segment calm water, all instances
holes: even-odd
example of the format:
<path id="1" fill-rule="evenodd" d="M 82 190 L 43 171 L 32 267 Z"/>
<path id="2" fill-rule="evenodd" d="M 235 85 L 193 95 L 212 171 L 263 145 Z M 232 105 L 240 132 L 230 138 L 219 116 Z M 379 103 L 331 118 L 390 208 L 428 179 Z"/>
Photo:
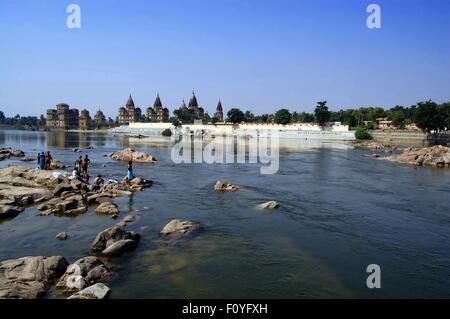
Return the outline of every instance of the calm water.
<path id="1" fill-rule="evenodd" d="M 129 227 L 143 236 L 137 250 L 119 258 L 104 260 L 117 274 L 107 284 L 112 288 L 112 298 L 237 298 L 372 297 L 450 297 L 450 170 L 409 167 L 365 157 L 371 151 L 355 150 L 344 144 L 292 142 L 281 150 L 280 169 L 277 175 L 260 175 L 259 165 L 239 164 L 185 164 L 177 165 L 172 163 L 167 139 L 140 140 L 97 133 L 81 133 L 0 131 L 0 145 L 22 148 L 32 158 L 38 151 L 51 150 L 54 158 L 70 165 L 79 154 L 70 151 L 73 147 L 82 148 L 92 145 L 94 150 L 83 150 L 92 160 L 91 175 L 99 173 L 108 178 L 122 178 L 126 171 L 126 163 L 116 162 L 102 156 L 127 145 L 152 154 L 160 161 L 155 165 L 135 164 L 135 173 L 155 180 L 152 188 L 129 198 L 116 198 L 122 217 L 131 211 L 138 215 L 138 220 Z M 74 218 L 54 217 L 37 217 L 35 208 L 30 208 L 16 218 L 0 223 L 0 260 L 31 255 L 64 255 L 70 262 L 90 254 L 89 247 L 98 232 L 113 225 L 115 221 L 108 217 L 97 216 L 93 210 Z M 200 222 L 205 229 L 195 237 L 173 243 L 164 242 L 157 233 L 172 218 L 186 219 Z M 382 289 L 370 290 L 366 287 L 366 266 L 373 263 L 381 265 Z M 217 178 L 240 185 L 242 189 L 235 193 L 217 194 L 212 189 Z M 269 200 L 277 200 L 282 207 L 274 212 L 258 211 L 253 206 Z M 63 242 L 56 240 L 54 235 L 66 230 L 71 238 Z M 10 163 L 23 163 L 16 160 L 6 160 L 0 166 Z M 55 297 L 59 294 L 52 290 L 47 297 Z"/>

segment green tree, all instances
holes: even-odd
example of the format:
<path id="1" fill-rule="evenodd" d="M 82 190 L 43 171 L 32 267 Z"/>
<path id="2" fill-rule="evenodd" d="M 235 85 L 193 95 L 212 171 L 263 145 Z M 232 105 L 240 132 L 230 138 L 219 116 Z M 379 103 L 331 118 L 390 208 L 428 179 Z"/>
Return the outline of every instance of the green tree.
<path id="1" fill-rule="evenodd" d="M 247 110 L 244 114 L 244 122 L 248 123 L 252 123 L 255 122 L 255 118 L 254 114 L 250 111 Z"/>
<path id="2" fill-rule="evenodd" d="M 429 101 L 423 102 L 418 103 L 413 115 L 413 119 L 417 126 L 425 132 L 429 132 L 434 131 L 438 132 L 442 127 L 442 121 L 440 115 L 439 108 L 438 104 L 430 100 Z"/>
<path id="3" fill-rule="evenodd" d="M 441 130 L 450 130 L 450 102 L 447 102 L 440 105 L 439 106 L 439 110 L 441 121 Z"/>
<path id="4" fill-rule="evenodd" d="M 234 124 L 241 123 L 244 119 L 244 114 L 240 109 L 236 108 L 233 108 L 229 110 L 227 114 L 228 118 L 228 121 Z"/>
<path id="5" fill-rule="evenodd" d="M 390 116 L 393 125 L 399 128 L 404 128 L 406 119 L 405 113 L 401 110 L 395 110 L 397 111 L 393 111 Z"/>
<path id="6" fill-rule="evenodd" d="M 179 118 L 173 117 L 171 120 L 172 125 L 177 128 L 177 127 L 181 127 L 182 124 L 181 123 L 178 119 Z"/>
<path id="7" fill-rule="evenodd" d="M 329 121 L 331 116 L 330 111 L 329 111 L 327 106 L 326 105 L 327 101 L 321 101 L 319 102 L 318 102 L 314 112 L 315 114 L 316 121 L 318 122 L 320 126 L 324 126 L 326 122 L 328 122 Z"/>
<path id="8" fill-rule="evenodd" d="M 291 122 L 291 117 L 292 117 L 290 112 L 286 109 L 279 109 L 275 114 L 275 122 L 279 124 L 285 125 Z"/>
<path id="9" fill-rule="evenodd" d="M 211 121 L 211 117 L 210 116 L 207 112 L 203 115 L 202 120 L 202 124 L 207 124 Z"/>

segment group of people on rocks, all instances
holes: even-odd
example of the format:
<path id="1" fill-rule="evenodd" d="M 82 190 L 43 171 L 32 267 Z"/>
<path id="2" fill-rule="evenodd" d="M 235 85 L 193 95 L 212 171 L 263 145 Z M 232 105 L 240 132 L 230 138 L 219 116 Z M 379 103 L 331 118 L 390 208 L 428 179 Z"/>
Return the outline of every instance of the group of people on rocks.
<path id="1" fill-rule="evenodd" d="M 72 174 L 71 178 L 79 180 L 89 184 L 90 177 L 88 171 L 89 166 L 91 162 L 87 154 L 85 157 L 79 156 L 75 161 L 75 165 Z M 45 170 L 51 170 L 51 164 L 53 160 L 49 150 L 46 152 L 42 152 L 37 154 L 37 165 L 38 169 Z M 132 161 L 128 161 L 127 174 L 124 181 L 128 184 L 135 178 L 132 165 L 133 165 Z M 98 186 L 104 184 L 104 180 L 101 175 L 97 175 L 93 181 L 93 185 Z"/>
<path id="2" fill-rule="evenodd" d="M 75 166 L 72 175 L 73 178 L 81 180 L 87 183 L 89 183 L 89 181 L 90 177 L 88 173 L 88 169 L 89 165 L 91 162 L 87 154 L 85 156 L 84 160 L 82 156 L 79 156 L 75 161 Z"/>
<path id="3" fill-rule="evenodd" d="M 42 152 L 37 154 L 37 165 L 38 169 L 45 170 L 51 170 L 51 164 L 53 160 L 52 155 L 51 157 L 50 151 L 46 151 L 48 152 Z"/>

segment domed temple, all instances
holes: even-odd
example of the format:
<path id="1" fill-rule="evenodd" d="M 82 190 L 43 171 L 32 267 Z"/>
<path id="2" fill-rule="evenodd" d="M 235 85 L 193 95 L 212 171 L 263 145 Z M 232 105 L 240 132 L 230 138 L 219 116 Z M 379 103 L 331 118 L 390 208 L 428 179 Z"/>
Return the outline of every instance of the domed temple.
<path id="1" fill-rule="evenodd" d="M 147 117 L 149 121 L 154 122 L 168 122 L 169 118 L 169 111 L 168 109 L 163 107 L 159 94 L 158 93 L 153 106 L 154 107 L 151 107 L 147 108 Z"/>
<path id="2" fill-rule="evenodd" d="M 195 119 L 197 119 L 199 120 L 203 118 L 204 114 L 204 109 L 201 107 L 199 107 L 195 93 L 196 92 L 191 93 L 193 94 L 188 104 L 188 109 L 193 110 L 193 111 L 195 115 Z"/>
<path id="3" fill-rule="evenodd" d="M 123 107 L 119 108 L 119 112 L 118 119 L 119 124 L 127 124 L 137 122 L 139 122 L 141 118 L 141 109 L 135 106 L 134 102 L 132 98 L 131 93 L 125 106 L 126 107 Z"/>
<path id="4" fill-rule="evenodd" d="M 223 122 L 223 110 L 222 105 L 220 99 L 219 101 L 214 116 L 217 120 L 219 122 Z"/>

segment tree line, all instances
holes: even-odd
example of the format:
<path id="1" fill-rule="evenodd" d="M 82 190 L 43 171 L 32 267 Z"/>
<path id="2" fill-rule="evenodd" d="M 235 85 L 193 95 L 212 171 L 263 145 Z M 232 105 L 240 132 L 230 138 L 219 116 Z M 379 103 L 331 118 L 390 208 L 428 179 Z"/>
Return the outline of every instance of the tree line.
<path id="1" fill-rule="evenodd" d="M 409 107 L 400 106 L 398 105 L 387 110 L 380 107 L 364 107 L 355 109 L 354 108 L 336 111 L 330 111 L 327 105 L 327 101 L 322 101 L 318 102 L 313 113 L 303 112 L 291 112 L 286 108 L 280 109 L 273 114 L 265 114 L 256 116 L 250 111 L 243 112 L 238 108 L 233 108 L 228 111 L 226 121 L 235 124 L 243 122 L 250 123 L 275 123 L 279 124 L 300 123 L 316 123 L 323 126 L 328 122 L 339 122 L 352 128 L 366 126 L 370 129 L 374 127 L 376 120 L 380 118 L 386 118 L 391 121 L 394 126 L 400 129 L 404 129 L 409 124 L 414 124 L 425 132 L 436 132 L 445 131 L 450 129 L 450 102 L 439 104 L 430 100 L 424 102 L 420 102 Z"/>
<path id="2" fill-rule="evenodd" d="M 45 116 L 41 114 L 39 117 L 35 116 L 21 116 L 18 114 L 13 117 L 6 117 L 3 111 L 0 111 L 0 124 L 4 125 L 13 126 L 27 127 L 34 128 L 44 127 L 46 125 L 46 121 Z"/>

